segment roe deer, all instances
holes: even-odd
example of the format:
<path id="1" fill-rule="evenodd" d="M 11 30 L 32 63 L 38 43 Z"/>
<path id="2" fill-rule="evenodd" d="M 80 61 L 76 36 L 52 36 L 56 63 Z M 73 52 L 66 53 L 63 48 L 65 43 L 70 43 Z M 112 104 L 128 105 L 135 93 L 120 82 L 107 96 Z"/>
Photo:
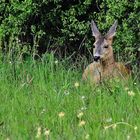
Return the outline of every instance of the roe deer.
<path id="1" fill-rule="evenodd" d="M 113 38 L 115 34 L 117 25 L 117 21 L 115 21 L 113 25 L 111 27 L 108 32 L 105 36 L 101 35 L 101 34 L 96 26 L 96 25 L 92 19 L 91 24 L 92 36 L 96 37 L 95 38 L 94 48 L 94 52 L 93 59 L 94 57 L 94 62 L 87 66 L 87 67 L 84 71 L 83 75 L 83 79 L 85 80 L 89 79 L 91 82 L 95 83 L 99 83 L 104 80 L 114 77 L 120 77 L 121 79 L 124 78 L 124 79 L 128 77 L 130 73 L 130 71 L 123 63 L 119 62 L 115 62 L 113 54 L 112 44 Z"/>

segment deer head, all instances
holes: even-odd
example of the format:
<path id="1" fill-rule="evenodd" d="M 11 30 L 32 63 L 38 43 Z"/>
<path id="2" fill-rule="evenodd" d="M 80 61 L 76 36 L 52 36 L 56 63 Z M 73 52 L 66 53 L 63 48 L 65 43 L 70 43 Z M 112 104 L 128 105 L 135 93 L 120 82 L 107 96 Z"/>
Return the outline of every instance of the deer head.
<path id="1" fill-rule="evenodd" d="M 104 61 L 110 57 L 111 56 L 113 56 L 113 52 L 112 45 L 113 38 L 116 32 L 117 25 L 117 21 L 115 21 L 113 25 L 110 28 L 106 35 L 104 36 L 100 33 L 96 25 L 92 19 L 91 24 L 92 36 L 96 37 L 95 38 L 94 49 L 94 57 L 93 55 L 94 61 L 100 61 L 98 60 Z"/>

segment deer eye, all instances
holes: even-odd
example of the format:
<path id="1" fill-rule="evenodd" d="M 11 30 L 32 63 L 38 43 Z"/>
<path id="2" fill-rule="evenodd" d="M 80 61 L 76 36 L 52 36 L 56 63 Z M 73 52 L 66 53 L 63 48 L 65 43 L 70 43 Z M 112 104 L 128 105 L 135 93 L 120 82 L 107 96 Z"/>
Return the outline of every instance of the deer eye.
<path id="1" fill-rule="evenodd" d="M 104 46 L 104 48 L 108 48 L 108 46 Z"/>

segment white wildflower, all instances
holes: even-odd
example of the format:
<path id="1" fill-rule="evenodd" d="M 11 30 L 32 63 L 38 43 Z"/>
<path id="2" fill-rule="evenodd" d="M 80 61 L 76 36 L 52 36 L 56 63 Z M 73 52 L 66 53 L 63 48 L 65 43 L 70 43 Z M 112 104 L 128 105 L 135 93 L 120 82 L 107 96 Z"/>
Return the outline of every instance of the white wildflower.
<path id="1" fill-rule="evenodd" d="M 65 113 L 63 112 L 61 112 L 57 115 L 61 118 L 63 118 L 65 115 Z"/>
<path id="2" fill-rule="evenodd" d="M 58 64 L 58 60 L 57 60 L 53 63 Z"/>
<path id="3" fill-rule="evenodd" d="M 117 125 L 115 124 L 113 124 L 112 127 L 114 129 L 116 129 Z"/>
<path id="4" fill-rule="evenodd" d="M 40 138 L 41 134 L 41 127 L 38 127 L 37 132 L 36 138 Z"/>
<path id="5" fill-rule="evenodd" d="M 131 96 L 135 96 L 135 93 L 132 91 L 128 91 L 128 95 Z"/>
<path id="6" fill-rule="evenodd" d="M 84 101 L 85 97 L 86 96 L 81 96 L 81 100 L 82 98 Z"/>
<path id="7" fill-rule="evenodd" d="M 77 117 L 80 118 L 82 117 L 84 113 L 82 112 L 81 112 L 77 114 Z"/>
<path id="8" fill-rule="evenodd" d="M 106 122 L 112 122 L 112 118 L 108 118 L 107 117 Z"/>
<path id="9" fill-rule="evenodd" d="M 136 126 L 135 125 L 134 130 L 137 130 L 139 128 Z"/>
<path id="10" fill-rule="evenodd" d="M 89 134 L 86 134 L 85 139 L 89 139 Z"/>
<path id="11" fill-rule="evenodd" d="M 80 128 L 81 127 L 85 125 L 87 123 L 83 120 L 82 119 L 79 123 Z"/>
<path id="12" fill-rule="evenodd" d="M 76 88 L 79 87 L 79 83 L 77 81 L 74 85 Z"/>
<path id="13" fill-rule="evenodd" d="M 47 128 L 44 133 L 45 136 L 49 136 L 50 132 L 49 128 L 48 130 Z"/>

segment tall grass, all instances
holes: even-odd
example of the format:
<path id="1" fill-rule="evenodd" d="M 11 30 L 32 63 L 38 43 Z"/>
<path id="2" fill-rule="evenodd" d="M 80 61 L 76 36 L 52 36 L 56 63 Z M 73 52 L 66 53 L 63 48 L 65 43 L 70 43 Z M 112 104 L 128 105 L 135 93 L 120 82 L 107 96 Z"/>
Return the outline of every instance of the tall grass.
<path id="1" fill-rule="evenodd" d="M 19 62 L 7 62 L 0 64 L 0 96 L 1 94 L 0 103 L 0 139 L 20 140 L 33 139 L 70 140 L 83 140 L 87 139 L 92 140 L 115 140 L 140 139 L 140 87 L 138 82 L 129 81 L 128 84 L 122 84 L 121 82 L 117 81 L 103 85 L 95 86 L 85 83 L 81 80 L 82 70 L 68 64 L 65 61 L 61 62 L 57 61 L 52 55 L 47 55 L 39 61 L 29 60 L 21 63 Z"/>

